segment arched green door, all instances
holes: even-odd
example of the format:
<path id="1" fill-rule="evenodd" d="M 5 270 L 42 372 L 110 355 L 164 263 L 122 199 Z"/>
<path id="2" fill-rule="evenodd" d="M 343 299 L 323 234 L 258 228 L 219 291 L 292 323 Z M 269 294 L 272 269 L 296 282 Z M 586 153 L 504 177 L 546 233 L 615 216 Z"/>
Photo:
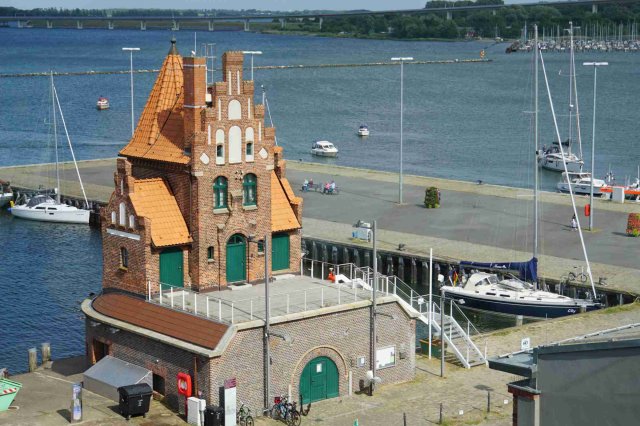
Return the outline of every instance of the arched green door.
<path id="1" fill-rule="evenodd" d="M 246 281 L 246 241 L 243 235 L 239 234 L 235 234 L 227 241 L 226 256 L 226 279 L 229 283 L 233 282 Z"/>
<path id="2" fill-rule="evenodd" d="M 336 364 L 329 358 L 324 356 L 320 356 L 310 361 L 304 368 L 300 378 L 300 384 L 299 391 L 302 396 L 303 404 L 307 404 L 313 402 L 336 397 L 339 395 L 339 376 Z"/>
<path id="3" fill-rule="evenodd" d="M 183 252 L 181 248 L 171 248 L 161 251 L 159 258 L 159 268 L 160 282 L 163 284 L 167 284 L 168 286 L 163 286 L 165 290 L 170 286 L 177 287 L 183 287 L 184 284 L 183 279 Z"/>

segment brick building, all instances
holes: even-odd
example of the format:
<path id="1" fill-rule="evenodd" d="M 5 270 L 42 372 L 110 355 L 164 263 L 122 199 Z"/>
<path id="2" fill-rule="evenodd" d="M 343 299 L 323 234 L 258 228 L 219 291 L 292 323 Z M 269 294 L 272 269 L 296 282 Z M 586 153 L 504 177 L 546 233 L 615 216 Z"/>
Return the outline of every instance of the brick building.
<path id="1" fill-rule="evenodd" d="M 171 407 L 180 407 L 176 386 L 176 373 L 187 372 L 209 403 L 221 404 L 220 389 L 225 379 L 237 378 L 239 399 L 259 413 L 265 402 L 265 376 L 264 315 L 255 310 L 265 299 L 251 291 L 260 288 L 266 268 L 274 281 L 274 304 L 283 308 L 270 316 L 274 335 L 287 337 L 270 339 L 271 396 L 284 393 L 301 394 L 309 401 L 348 395 L 371 367 L 370 292 L 328 284 L 326 280 L 301 276 L 301 231 L 302 199 L 295 196 L 288 182 L 282 148 L 275 145 L 275 129 L 264 125 L 264 106 L 254 104 L 254 81 L 243 81 L 243 55 L 236 51 L 223 54 L 222 81 L 207 84 L 205 58 L 179 56 L 174 40 L 162 66 L 131 141 L 120 153 L 114 178 L 115 190 L 102 214 L 103 252 L 103 294 L 85 302 L 87 355 L 93 364 L 108 354 L 153 371 L 155 391 L 165 396 Z M 384 317 L 379 323 L 376 341 L 386 357 L 379 375 L 388 384 L 414 378 L 415 316 L 393 296 L 381 297 L 378 310 Z M 237 283 L 250 290 L 231 291 Z M 265 246 L 270 252 L 266 263 Z M 313 387 L 321 379 L 322 387 Z"/>

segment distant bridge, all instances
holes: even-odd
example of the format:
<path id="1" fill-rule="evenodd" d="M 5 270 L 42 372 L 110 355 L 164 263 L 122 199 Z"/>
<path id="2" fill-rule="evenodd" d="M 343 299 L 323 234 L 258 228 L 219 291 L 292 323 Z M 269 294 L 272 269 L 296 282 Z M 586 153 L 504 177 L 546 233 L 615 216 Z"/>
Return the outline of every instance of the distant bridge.
<path id="1" fill-rule="evenodd" d="M 284 29 L 287 19 L 312 19 L 317 21 L 321 30 L 324 18 L 334 18 L 358 16 L 401 15 L 410 15 L 434 13 L 445 13 L 447 19 L 452 19 L 453 13 L 483 10 L 489 10 L 493 11 L 514 6 L 528 7 L 539 6 L 551 6 L 555 7 L 570 6 L 592 6 L 592 13 L 598 13 L 598 5 L 605 4 L 625 4 L 634 2 L 638 0 L 565 0 L 563 1 L 544 1 L 516 4 L 476 5 L 414 9 L 373 11 L 363 10 L 336 12 L 299 13 L 271 13 L 267 12 L 258 14 L 226 16 L 126 16 L 49 16 L 45 15 L 37 16 L 0 16 L 0 22 L 17 22 L 19 28 L 29 28 L 30 21 L 46 21 L 47 28 L 54 28 L 54 22 L 66 21 L 75 21 L 77 29 L 82 29 L 85 22 L 98 21 L 107 22 L 107 29 L 113 29 L 116 22 L 140 22 L 140 30 L 146 30 L 148 22 L 171 22 L 171 30 L 179 30 L 182 22 L 208 24 L 208 31 L 214 31 L 216 22 L 237 22 L 244 23 L 244 31 L 250 31 L 250 22 L 278 20 Z"/>

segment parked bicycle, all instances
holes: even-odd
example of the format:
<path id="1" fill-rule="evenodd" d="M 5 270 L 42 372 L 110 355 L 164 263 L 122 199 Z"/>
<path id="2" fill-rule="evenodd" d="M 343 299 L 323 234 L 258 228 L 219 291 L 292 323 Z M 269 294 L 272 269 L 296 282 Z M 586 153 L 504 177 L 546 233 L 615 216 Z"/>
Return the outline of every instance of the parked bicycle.
<path id="1" fill-rule="evenodd" d="M 300 413 L 297 409 L 297 404 L 294 402 L 292 403 L 288 401 L 288 397 L 285 395 L 274 397 L 274 404 L 270 411 L 270 417 L 276 420 L 281 420 L 290 426 L 299 426 L 301 423 L 301 417 Z"/>
<path id="2" fill-rule="evenodd" d="M 567 276 L 562 276 L 561 280 L 566 282 L 573 281 L 579 281 L 582 283 L 586 283 L 588 278 L 588 276 L 584 271 L 584 266 L 574 266 L 574 270 L 569 272 Z"/>
<path id="3" fill-rule="evenodd" d="M 251 412 L 250 408 L 243 403 L 242 402 L 237 414 L 236 423 L 241 426 L 254 426 L 254 421 L 252 415 L 251 417 Z"/>

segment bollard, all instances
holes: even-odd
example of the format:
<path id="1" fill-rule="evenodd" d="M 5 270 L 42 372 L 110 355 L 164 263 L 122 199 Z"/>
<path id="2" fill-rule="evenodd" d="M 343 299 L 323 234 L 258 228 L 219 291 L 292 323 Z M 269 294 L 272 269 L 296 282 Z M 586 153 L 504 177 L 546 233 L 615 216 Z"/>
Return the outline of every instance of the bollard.
<path id="1" fill-rule="evenodd" d="M 438 424 L 443 424 L 444 419 L 443 416 L 443 403 L 440 403 L 439 412 L 439 420 Z"/>
<path id="2" fill-rule="evenodd" d="M 41 344 L 42 362 L 43 365 L 50 361 L 51 361 L 51 351 L 50 344 L 49 342 L 45 342 Z"/>
<path id="3" fill-rule="evenodd" d="M 491 410 L 490 411 L 491 400 L 491 396 L 490 391 L 487 391 L 487 412 L 488 414 Z"/>
<path id="4" fill-rule="evenodd" d="M 34 372 L 37 368 L 37 349 L 35 348 L 32 348 L 28 349 L 28 354 L 29 372 Z"/>
<path id="5" fill-rule="evenodd" d="M 406 413 L 403 412 L 403 426 L 407 426 L 407 422 Z"/>
<path id="6" fill-rule="evenodd" d="M 523 315 L 518 315 L 516 316 L 515 325 L 518 326 L 522 326 L 523 324 Z"/>

